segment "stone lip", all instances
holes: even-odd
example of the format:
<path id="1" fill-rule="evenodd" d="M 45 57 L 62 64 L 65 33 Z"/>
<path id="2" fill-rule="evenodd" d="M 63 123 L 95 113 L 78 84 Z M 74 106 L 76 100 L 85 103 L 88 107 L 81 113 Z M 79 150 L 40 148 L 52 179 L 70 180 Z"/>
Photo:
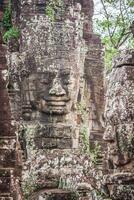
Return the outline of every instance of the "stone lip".
<path id="1" fill-rule="evenodd" d="M 116 57 L 115 58 L 113 62 L 113 68 L 118 68 L 124 66 L 134 66 L 134 49 L 129 49 L 131 50 L 125 50 L 120 53 L 121 54 Z"/>
<path id="2" fill-rule="evenodd" d="M 111 184 L 109 185 L 117 183 L 120 184 L 129 184 L 127 183 L 134 185 L 134 173 L 125 172 L 119 173 L 121 172 L 110 175 L 106 175 L 104 178 L 104 182 L 107 184 Z"/>
<path id="3" fill-rule="evenodd" d="M 63 189 L 59 188 L 56 188 L 52 189 L 44 189 L 40 191 L 35 192 L 37 191 L 35 191 L 33 195 L 30 198 L 30 200 L 36 200 L 38 198 L 41 200 L 49 199 L 50 197 L 50 199 L 59 200 L 69 200 L 73 199 L 75 200 L 79 198 L 77 196 L 78 194 L 79 193 L 80 196 L 80 194 L 88 192 L 88 190 L 79 191 L 78 193 L 76 193 L 77 192 L 70 189 Z M 85 200 L 88 198 L 84 198 Z"/>

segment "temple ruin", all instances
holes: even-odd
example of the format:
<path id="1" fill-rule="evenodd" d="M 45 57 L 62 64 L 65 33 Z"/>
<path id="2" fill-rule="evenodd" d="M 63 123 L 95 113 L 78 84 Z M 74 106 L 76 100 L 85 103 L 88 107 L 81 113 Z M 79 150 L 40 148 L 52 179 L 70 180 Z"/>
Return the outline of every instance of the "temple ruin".
<path id="1" fill-rule="evenodd" d="M 94 8 L 94 4 L 92 0 L 12 0 L 11 3 L 3 0 L 2 12 L 8 8 L 12 10 L 11 15 L 11 27 L 13 36 L 1 36 L 6 32 L 6 28 L 2 28 L 0 39 L 0 103 L 1 107 L 0 114 L 0 146 L 1 150 L 0 157 L 0 200 L 105 200 L 129 200 L 133 199 L 134 188 L 133 181 L 133 124 L 134 96 L 133 92 L 134 84 L 133 72 L 134 60 L 134 54 L 133 50 L 128 51 L 116 58 L 112 71 L 109 76 L 105 92 L 104 90 L 104 73 L 103 48 L 99 37 L 93 31 L 93 25 L 92 20 Z"/>

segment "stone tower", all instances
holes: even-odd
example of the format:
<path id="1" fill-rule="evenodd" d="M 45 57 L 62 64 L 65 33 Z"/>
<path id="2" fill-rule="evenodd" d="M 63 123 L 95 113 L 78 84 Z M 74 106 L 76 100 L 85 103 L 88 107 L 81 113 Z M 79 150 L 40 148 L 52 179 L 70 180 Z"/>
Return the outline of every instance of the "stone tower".
<path id="1" fill-rule="evenodd" d="M 133 169 L 134 163 L 134 126 L 133 122 L 134 110 L 134 67 L 134 50 L 125 50 L 115 59 L 113 68 L 110 74 L 107 88 L 105 109 L 106 129 L 104 135 L 104 139 L 108 144 L 108 154 L 107 158 L 108 164 L 107 168 L 108 170 L 108 174 L 105 178 L 105 183 L 108 187 L 111 199 L 117 200 L 118 199 L 128 200 L 134 198 L 134 184 L 133 179 L 134 173 Z"/>
<path id="2" fill-rule="evenodd" d="M 92 26 L 93 4 L 93 0 L 58 0 L 54 1 L 50 0 L 18 0 L 20 1 L 12 0 L 12 20 L 13 26 L 18 27 L 20 34 L 19 40 L 12 38 L 8 41 L 7 64 L 8 62 L 10 92 L 14 94 L 10 104 L 14 119 L 19 122 L 19 129 L 17 133 L 20 144 L 23 151 L 23 174 L 22 187 L 25 199 L 37 200 L 40 199 L 82 199 L 92 199 L 91 185 L 88 172 L 96 161 L 93 152 L 96 147 L 94 143 L 96 141 L 102 146 L 102 141 L 103 129 L 101 125 L 100 120 L 103 110 L 104 97 L 103 92 L 103 63 L 101 57 L 102 50 L 99 37 L 94 34 Z"/>
<path id="3" fill-rule="evenodd" d="M 17 137 L 16 130 L 17 132 L 16 120 L 14 120 L 10 104 L 12 98 L 13 97 L 9 95 L 8 90 L 8 68 L 6 60 L 6 48 L 3 43 L 2 34 L 0 30 L 0 199 L 3 200 L 21 200 L 21 191 L 20 187 L 21 175 L 22 166 L 21 165 L 21 154 Z M 7 5 L 7 1 L 3 1 L 1 5 L 0 6 L 0 22 L 2 21 L 3 11 Z"/>

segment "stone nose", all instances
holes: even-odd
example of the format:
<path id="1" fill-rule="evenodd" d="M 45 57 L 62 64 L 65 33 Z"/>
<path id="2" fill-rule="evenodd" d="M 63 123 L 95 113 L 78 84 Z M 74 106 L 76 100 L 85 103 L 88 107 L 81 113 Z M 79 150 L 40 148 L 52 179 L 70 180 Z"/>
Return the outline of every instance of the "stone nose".
<path id="1" fill-rule="evenodd" d="M 61 96 L 65 95 L 66 93 L 64 89 L 61 84 L 61 82 L 59 78 L 55 78 L 53 82 L 51 89 L 50 87 L 49 93 L 50 95 Z"/>

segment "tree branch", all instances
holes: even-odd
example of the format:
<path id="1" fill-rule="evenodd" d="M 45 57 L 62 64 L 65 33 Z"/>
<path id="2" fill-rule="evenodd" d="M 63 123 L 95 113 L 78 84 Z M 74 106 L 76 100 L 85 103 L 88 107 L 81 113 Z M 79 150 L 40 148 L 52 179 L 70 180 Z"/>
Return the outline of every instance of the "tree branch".
<path id="1" fill-rule="evenodd" d="M 109 17 L 105 4 L 103 0 L 101 0 L 101 4 L 102 3 L 105 14 L 107 20 L 110 21 Z M 113 37 L 112 39 L 112 37 L 109 24 L 108 25 L 108 32 L 110 39 L 110 40 L 114 47 Z"/>

